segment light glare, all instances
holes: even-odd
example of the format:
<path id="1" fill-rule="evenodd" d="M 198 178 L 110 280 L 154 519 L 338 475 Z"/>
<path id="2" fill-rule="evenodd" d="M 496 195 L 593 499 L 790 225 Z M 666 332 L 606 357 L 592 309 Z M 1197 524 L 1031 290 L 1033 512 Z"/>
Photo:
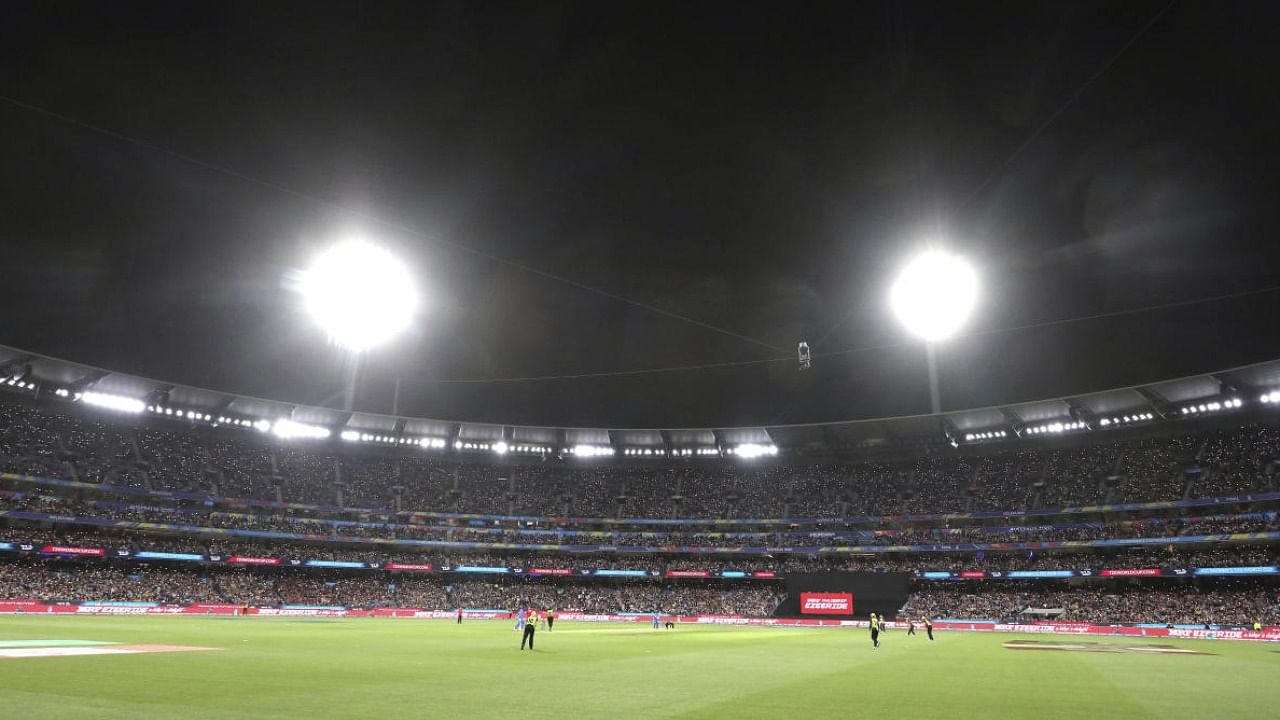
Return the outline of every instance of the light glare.
<path id="1" fill-rule="evenodd" d="M 130 413 L 142 413 L 145 409 L 145 402 L 141 400 L 113 394 L 91 391 L 87 391 L 78 397 L 83 403 L 108 409 Z"/>
<path id="2" fill-rule="evenodd" d="M 329 429 L 322 427 L 298 422 L 285 418 L 280 418 L 274 424 L 270 426 L 270 430 L 278 437 L 282 439 L 294 439 L 298 438 L 313 439 L 321 439 L 329 437 L 332 433 Z"/>
<path id="3" fill-rule="evenodd" d="M 359 240 L 340 244 L 323 253 L 303 276 L 300 288 L 308 311 L 336 344 L 354 351 L 361 351 L 385 342 L 409 325 L 417 308 L 418 298 L 408 268 L 384 249 Z"/>
<path id="4" fill-rule="evenodd" d="M 777 455 L 778 451 L 776 445 L 768 444 L 744 443 L 746 444 L 740 444 L 733 448 L 733 454 L 745 459 L 751 459 L 769 455 Z"/>
<path id="5" fill-rule="evenodd" d="M 893 311 L 909 332 L 927 341 L 938 341 L 954 335 L 965 322 L 975 306 L 977 298 L 977 277 L 971 266 L 962 258 L 940 250 L 930 250 L 914 258 L 902 271 L 893 284 L 890 295 L 890 303 Z"/>

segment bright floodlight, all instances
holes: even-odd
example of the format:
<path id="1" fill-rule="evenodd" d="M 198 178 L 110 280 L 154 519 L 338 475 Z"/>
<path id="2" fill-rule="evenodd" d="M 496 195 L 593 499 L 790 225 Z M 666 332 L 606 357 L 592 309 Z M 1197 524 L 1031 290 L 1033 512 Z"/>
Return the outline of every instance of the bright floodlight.
<path id="1" fill-rule="evenodd" d="M 302 279 L 301 289 L 308 311 L 338 345 L 357 352 L 387 341 L 409 324 L 417 307 L 418 298 L 408 268 L 384 249 L 364 242 L 352 241 L 334 246 L 317 258 Z"/>
<path id="2" fill-rule="evenodd" d="M 902 271 L 891 288 L 890 301 L 893 311 L 910 332 L 928 341 L 942 340 L 956 333 L 971 313 L 977 299 L 977 277 L 971 266 L 960 257 L 939 250 L 930 250 L 916 257 Z"/>

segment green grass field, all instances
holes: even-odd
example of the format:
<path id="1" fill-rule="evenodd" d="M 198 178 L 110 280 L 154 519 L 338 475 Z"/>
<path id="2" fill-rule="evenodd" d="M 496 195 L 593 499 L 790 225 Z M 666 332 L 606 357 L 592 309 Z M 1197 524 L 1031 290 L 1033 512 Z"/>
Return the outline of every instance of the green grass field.
<path id="1" fill-rule="evenodd" d="M 802 720 L 836 717 L 933 718 L 1162 718 L 1258 718 L 1272 715 L 1280 703 L 1280 646 L 1259 643 L 940 633 L 935 643 L 894 630 L 874 652 L 863 630 L 682 626 L 671 632 L 640 626 L 562 623 L 554 633 L 539 632 L 537 652 L 518 651 L 519 636 L 503 621 L 472 621 L 460 627 L 445 621 L 374 619 L 0 616 L 0 647 L 21 645 L 20 641 L 72 640 L 213 647 L 217 650 L 120 655 L 0 659 L 0 707 L 12 718 L 557 718 L 794 718 Z M 1170 655 L 1006 649 L 1002 643 L 1015 640 L 1161 645 L 1195 649 L 1213 655 Z"/>

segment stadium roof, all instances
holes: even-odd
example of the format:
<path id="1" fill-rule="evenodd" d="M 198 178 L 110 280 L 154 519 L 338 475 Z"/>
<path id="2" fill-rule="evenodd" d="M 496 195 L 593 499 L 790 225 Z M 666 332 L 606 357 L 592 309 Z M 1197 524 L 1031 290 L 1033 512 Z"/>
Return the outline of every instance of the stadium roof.
<path id="1" fill-rule="evenodd" d="M 443 438 L 448 444 L 463 442 L 543 447 L 608 446 L 616 449 L 733 448 L 743 445 L 817 450 L 950 441 L 961 443 L 1042 433 L 1057 433 L 1171 419 L 1185 415 L 1229 410 L 1258 402 L 1261 395 L 1280 387 L 1280 359 L 1210 373 L 1044 400 L 923 415 L 848 420 L 843 422 L 743 427 L 674 428 L 596 428 L 519 426 L 357 412 L 271 400 L 170 383 L 0 346 L 0 380 L 17 377 L 48 395 L 61 388 L 74 393 L 99 392 L 155 404 L 159 399 L 178 410 L 272 422 L 281 419 L 327 428 L 333 435 L 354 432 L 396 442 L 404 438 Z"/>

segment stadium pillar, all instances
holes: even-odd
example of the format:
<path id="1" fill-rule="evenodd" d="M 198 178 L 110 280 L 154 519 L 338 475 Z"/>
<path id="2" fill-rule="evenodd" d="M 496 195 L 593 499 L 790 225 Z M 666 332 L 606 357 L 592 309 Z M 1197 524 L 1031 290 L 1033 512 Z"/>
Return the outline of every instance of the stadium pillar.
<path id="1" fill-rule="evenodd" d="M 926 345 L 927 367 L 929 379 L 931 410 L 931 414 L 939 414 L 941 410 L 939 385 L 937 371 L 935 344 L 929 341 Z"/>

